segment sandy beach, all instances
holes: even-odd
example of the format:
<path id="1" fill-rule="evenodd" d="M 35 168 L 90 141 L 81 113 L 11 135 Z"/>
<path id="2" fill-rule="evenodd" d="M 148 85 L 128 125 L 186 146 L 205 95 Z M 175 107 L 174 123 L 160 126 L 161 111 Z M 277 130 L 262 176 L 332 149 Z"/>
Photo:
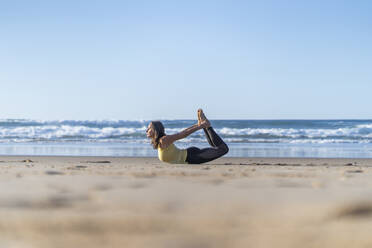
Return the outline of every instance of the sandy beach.
<path id="1" fill-rule="evenodd" d="M 322 159 L 270 158 L 222 158 L 207 164 L 199 165 L 173 165 L 162 163 L 156 158 L 84 157 L 2 157 L 0 159 L 0 247 L 210 247 L 372 247 L 370 232 L 372 220 L 372 201 L 370 197 L 372 190 L 372 159 Z"/>

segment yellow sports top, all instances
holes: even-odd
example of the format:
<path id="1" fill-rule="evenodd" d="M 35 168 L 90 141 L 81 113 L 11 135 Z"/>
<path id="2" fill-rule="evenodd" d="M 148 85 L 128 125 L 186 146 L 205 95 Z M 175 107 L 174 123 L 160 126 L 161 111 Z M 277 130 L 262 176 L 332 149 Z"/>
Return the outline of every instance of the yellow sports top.
<path id="1" fill-rule="evenodd" d="M 158 148 L 158 156 L 161 161 L 174 164 L 187 164 L 186 160 L 187 154 L 187 150 L 185 149 L 181 149 L 177 148 L 173 143 L 164 149 L 160 148 L 160 145 Z"/>

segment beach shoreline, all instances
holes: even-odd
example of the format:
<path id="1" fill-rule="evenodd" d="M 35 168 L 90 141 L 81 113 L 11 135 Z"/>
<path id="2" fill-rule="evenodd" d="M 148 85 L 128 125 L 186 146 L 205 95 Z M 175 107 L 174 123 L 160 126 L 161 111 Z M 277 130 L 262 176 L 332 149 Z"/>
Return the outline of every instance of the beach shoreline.
<path id="1" fill-rule="evenodd" d="M 224 157 L 206 164 L 196 165 L 166 164 L 153 157 L 29 156 L 0 156 L 0 229 L 1 233 L 0 246 L 7 247 L 195 247 L 355 247 L 372 245 L 368 229 L 372 216 L 372 203 L 370 196 L 372 189 L 372 159 L 338 158 L 240 158 Z"/>

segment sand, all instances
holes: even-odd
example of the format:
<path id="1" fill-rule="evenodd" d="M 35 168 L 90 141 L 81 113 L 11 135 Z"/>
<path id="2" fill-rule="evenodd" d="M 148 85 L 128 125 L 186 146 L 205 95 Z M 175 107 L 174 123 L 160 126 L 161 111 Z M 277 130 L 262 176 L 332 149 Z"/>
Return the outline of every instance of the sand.
<path id="1" fill-rule="evenodd" d="M 156 158 L 67 157 L 16 157 L 0 157 L 0 247 L 34 248 L 53 247 L 183 247 L 256 247 L 372 247 L 372 237 L 369 232 L 372 225 L 372 159 L 291 159 L 269 158 L 222 158 L 204 165 L 173 165 L 162 163 Z"/>

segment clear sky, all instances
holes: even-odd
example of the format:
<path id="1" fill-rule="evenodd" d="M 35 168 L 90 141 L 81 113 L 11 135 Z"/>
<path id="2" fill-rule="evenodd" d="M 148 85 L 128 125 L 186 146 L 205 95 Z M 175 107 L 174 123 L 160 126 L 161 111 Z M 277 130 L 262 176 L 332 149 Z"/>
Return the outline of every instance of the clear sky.
<path id="1" fill-rule="evenodd" d="M 6 0 L 0 2 L 0 118 L 63 119 L 195 119 L 197 107 L 202 107 L 210 119 L 297 119 L 372 118 L 372 1 L 366 0 L 349 1 L 337 0 L 250 1 L 218 0 L 157 1 L 69 0 L 58 1 L 40 0 Z"/>

